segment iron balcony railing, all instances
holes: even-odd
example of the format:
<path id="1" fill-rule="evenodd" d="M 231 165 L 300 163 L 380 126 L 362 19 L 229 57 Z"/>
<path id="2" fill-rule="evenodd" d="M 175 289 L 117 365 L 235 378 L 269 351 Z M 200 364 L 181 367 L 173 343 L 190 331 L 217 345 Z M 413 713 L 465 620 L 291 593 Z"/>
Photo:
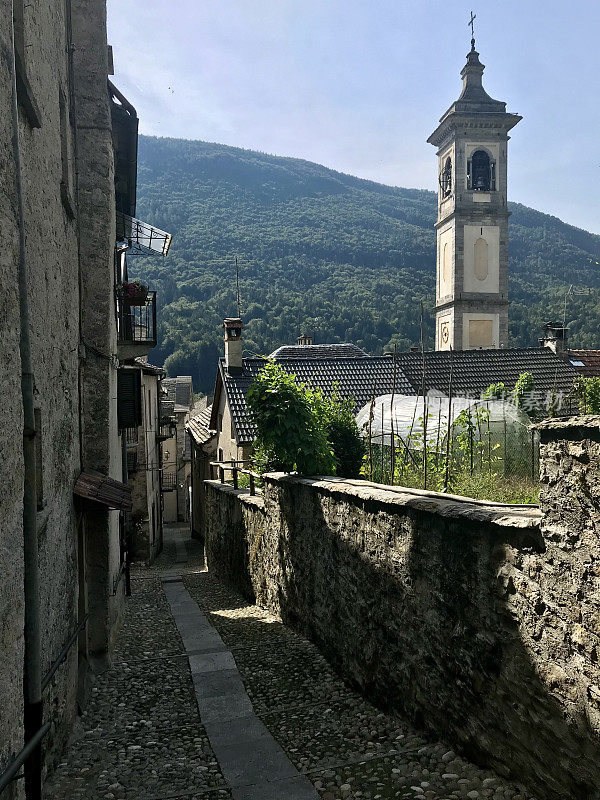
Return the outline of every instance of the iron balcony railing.
<path id="1" fill-rule="evenodd" d="M 157 341 L 156 334 L 156 291 L 148 291 L 145 303 L 138 305 L 133 305 L 117 290 L 116 297 L 118 341 L 124 343 L 139 344 L 154 347 Z"/>
<path id="2" fill-rule="evenodd" d="M 138 444 L 138 432 L 139 430 L 137 427 L 125 428 L 126 442 L 127 445 L 134 445 Z"/>
<path id="3" fill-rule="evenodd" d="M 177 488 L 177 476 L 175 472 L 163 472 L 162 483 L 162 487 L 163 491 L 168 491 L 173 490 Z"/>

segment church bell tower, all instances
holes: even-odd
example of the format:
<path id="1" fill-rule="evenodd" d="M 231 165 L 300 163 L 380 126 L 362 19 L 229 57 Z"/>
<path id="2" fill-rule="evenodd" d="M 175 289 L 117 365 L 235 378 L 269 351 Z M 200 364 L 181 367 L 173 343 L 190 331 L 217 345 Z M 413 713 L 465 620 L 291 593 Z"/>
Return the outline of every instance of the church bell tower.
<path id="1" fill-rule="evenodd" d="M 507 166 L 508 133 L 523 117 L 506 112 L 506 103 L 492 99 L 482 87 L 483 68 L 472 37 L 466 64 L 462 71 L 463 87 L 461 95 L 446 112 L 428 142 L 437 148 L 439 178 L 437 232 L 436 325 L 436 350 L 461 350 L 483 348 L 505 348 L 508 342 L 508 251 Z"/>

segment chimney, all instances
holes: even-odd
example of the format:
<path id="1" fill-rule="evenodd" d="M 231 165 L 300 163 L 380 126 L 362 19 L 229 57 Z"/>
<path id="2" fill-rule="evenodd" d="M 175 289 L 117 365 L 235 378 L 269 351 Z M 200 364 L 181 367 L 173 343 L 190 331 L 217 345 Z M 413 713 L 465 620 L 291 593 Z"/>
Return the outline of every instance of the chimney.
<path id="1" fill-rule="evenodd" d="M 298 335 L 297 341 L 297 345 L 302 346 L 312 345 L 313 341 L 312 337 L 307 336 L 305 333 Z"/>
<path id="2" fill-rule="evenodd" d="M 550 348 L 553 352 L 562 357 L 568 353 L 568 340 L 569 328 L 565 327 L 562 323 L 550 322 L 543 325 L 543 335 L 539 340 L 540 346 L 546 347 Z"/>
<path id="3" fill-rule="evenodd" d="M 240 374 L 243 368 L 242 361 L 242 333 L 243 323 L 240 318 L 226 318 L 223 323 L 225 348 L 225 362 L 227 370 L 231 374 Z"/>

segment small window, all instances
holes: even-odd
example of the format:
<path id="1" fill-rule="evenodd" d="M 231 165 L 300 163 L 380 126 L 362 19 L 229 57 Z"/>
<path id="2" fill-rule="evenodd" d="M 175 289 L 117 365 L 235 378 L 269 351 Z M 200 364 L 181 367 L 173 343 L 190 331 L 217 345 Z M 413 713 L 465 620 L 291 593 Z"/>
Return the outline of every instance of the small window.
<path id="1" fill-rule="evenodd" d="M 223 416 L 222 414 L 218 414 L 218 431 L 219 433 L 222 432 L 223 424 Z"/>

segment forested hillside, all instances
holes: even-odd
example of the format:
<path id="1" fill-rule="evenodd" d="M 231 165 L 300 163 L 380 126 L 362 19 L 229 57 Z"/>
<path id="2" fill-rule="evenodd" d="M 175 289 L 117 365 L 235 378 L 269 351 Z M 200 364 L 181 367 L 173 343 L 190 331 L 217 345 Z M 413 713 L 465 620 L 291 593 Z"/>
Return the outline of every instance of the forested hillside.
<path id="1" fill-rule="evenodd" d="M 237 315 L 234 258 L 238 257 L 246 354 L 266 354 L 282 343 L 293 343 L 301 330 L 313 335 L 315 342 L 350 341 L 375 354 L 396 344 L 401 350 L 419 342 L 420 300 L 424 301 L 426 347 L 433 347 L 436 195 L 432 192 L 389 187 L 339 173 L 313 163 L 204 142 L 140 137 L 137 216 L 174 234 L 169 257 L 132 257 L 129 272 L 149 282 L 159 293 L 159 347 L 150 354 L 155 363 L 165 362 L 170 374 L 192 374 L 196 390 L 211 391 L 217 358 L 222 350 L 222 318 Z M 518 204 L 511 204 L 510 237 L 511 345 L 536 345 L 541 324 L 551 318 L 562 319 L 565 294 L 570 284 L 593 291 L 568 297 L 567 312 L 574 347 L 600 347 L 600 237 Z"/>

